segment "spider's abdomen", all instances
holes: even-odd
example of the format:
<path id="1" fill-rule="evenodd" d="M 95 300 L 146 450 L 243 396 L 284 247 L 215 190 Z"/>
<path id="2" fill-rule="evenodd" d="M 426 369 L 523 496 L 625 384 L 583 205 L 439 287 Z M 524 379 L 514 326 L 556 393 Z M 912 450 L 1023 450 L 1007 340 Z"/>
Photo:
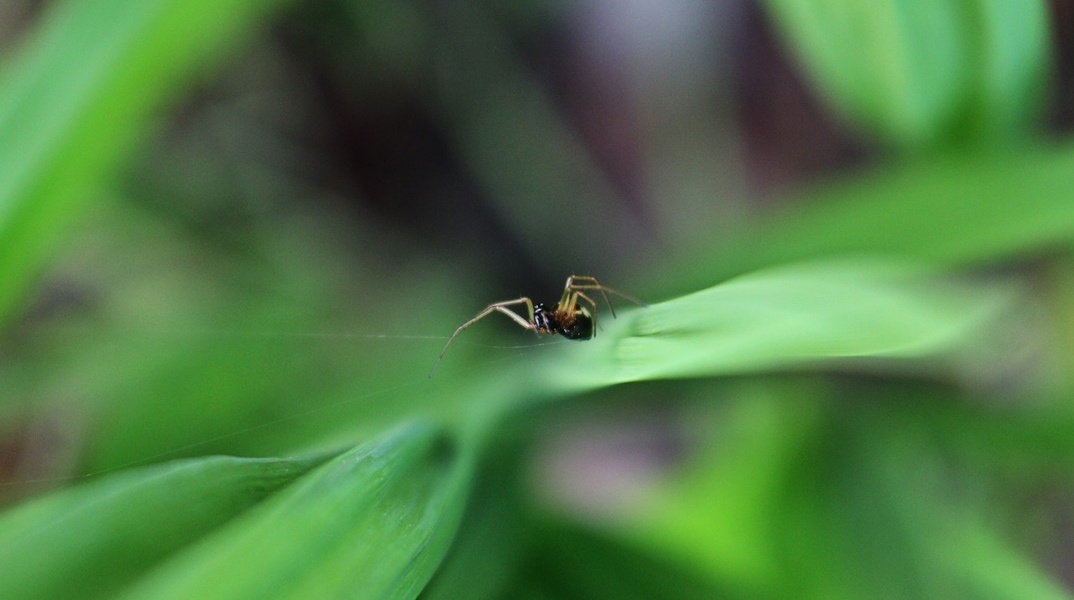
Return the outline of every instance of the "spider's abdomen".
<path id="1" fill-rule="evenodd" d="M 537 304 L 534 308 L 533 322 L 535 331 L 539 334 L 559 334 L 568 339 L 575 340 L 588 340 L 594 336 L 594 326 L 592 318 L 584 309 L 571 313 L 565 313 L 549 307 L 543 304 Z"/>
<path id="2" fill-rule="evenodd" d="M 587 340 L 593 337 L 594 331 L 593 319 L 588 315 L 582 312 L 578 312 L 573 315 L 570 324 L 561 324 L 558 332 L 564 337 L 571 340 Z"/>

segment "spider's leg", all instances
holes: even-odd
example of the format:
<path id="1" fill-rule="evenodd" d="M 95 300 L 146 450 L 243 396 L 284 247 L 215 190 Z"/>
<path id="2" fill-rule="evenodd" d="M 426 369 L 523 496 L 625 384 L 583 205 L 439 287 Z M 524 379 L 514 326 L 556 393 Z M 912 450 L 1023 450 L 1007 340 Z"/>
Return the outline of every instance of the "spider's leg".
<path id="1" fill-rule="evenodd" d="M 609 300 L 608 293 L 621 297 L 633 303 L 646 308 L 649 305 L 635 297 L 610 287 L 599 284 L 594 285 L 573 285 L 571 289 L 578 290 L 599 290 L 612 310 L 613 316 L 615 316 L 614 309 Z"/>
<path id="2" fill-rule="evenodd" d="M 600 292 L 608 305 L 613 318 L 617 317 L 613 306 L 605 290 L 614 291 L 602 285 L 595 277 L 587 276 L 571 275 L 567 280 L 567 289 L 571 291 L 586 290 L 595 290 Z"/>
<path id="3" fill-rule="evenodd" d="M 429 375 L 430 378 L 445 354 L 449 346 L 460 333 L 483 318 L 495 312 L 499 312 L 509 317 L 519 325 L 528 330 L 537 329 L 533 322 L 534 309 L 531 299 L 527 297 L 523 297 L 514 300 L 499 302 L 491 304 L 480 312 L 476 316 L 459 326 L 449 338 L 438 357 Z M 525 303 L 530 317 L 529 322 L 508 307 Z"/>
<path id="4" fill-rule="evenodd" d="M 639 306 L 648 307 L 647 303 L 631 295 L 610 287 L 601 285 L 602 290 L 627 300 Z"/>
<path id="5" fill-rule="evenodd" d="M 614 288 L 601 284 L 595 277 L 587 276 L 572 275 L 568 280 L 568 285 L 575 289 L 585 289 L 589 290 L 598 289 L 621 297 L 640 306 L 648 306 L 646 303 L 633 296 L 620 291 Z M 576 281 L 581 283 L 575 283 Z"/>
<path id="6" fill-rule="evenodd" d="M 580 282 L 584 282 L 587 284 L 599 285 L 599 281 L 595 277 L 591 276 L 583 275 L 571 275 L 568 279 L 568 285 L 573 285 L 576 281 Z"/>
<path id="7" fill-rule="evenodd" d="M 593 299 L 582 292 L 575 290 L 573 294 L 576 303 L 578 299 L 584 300 L 589 304 L 592 309 L 591 317 L 594 325 L 593 333 L 593 337 L 596 337 L 597 325 L 597 307 Z"/>
<path id="8" fill-rule="evenodd" d="M 572 290 L 573 281 L 575 276 L 572 275 L 567 278 L 561 298 L 557 306 L 557 311 L 564 311 L 570 303 L 570 297 Z"/>
<path id="9" fill-rule="evenodd" d="M 569 308 L 572 312 L 577 299 L 575 292 L 581 289 L 592 289 L 601 290 L 603 286 L 602 287 L 594 276 L 570 275 L 566 281 L 564 291 L 558 308 L 563 309 Z M 614 309 L 612 308 L 613 318 L 614 316 Z M 594 313 L 597 308 L 594 307 Z M 608 306 L 611 307 L 610 301 Z M 605 296 L 606 301 L 608 296 Z"/>

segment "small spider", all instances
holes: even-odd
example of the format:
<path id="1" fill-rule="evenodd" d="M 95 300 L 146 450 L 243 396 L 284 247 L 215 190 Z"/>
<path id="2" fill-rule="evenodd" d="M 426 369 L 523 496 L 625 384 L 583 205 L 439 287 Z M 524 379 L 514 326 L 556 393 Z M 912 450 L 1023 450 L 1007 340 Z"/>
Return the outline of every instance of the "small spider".
<path id="1" fill-rule="evenodd" d="M 597 291 L 604 297 L 614 319 L 616 315 L 608 296 L 608 292 L 617 295 L 640 305 L 645 305 L 640 300 L 599 283 L 596 278 L 589 276 L 571 275 L 566 281 L 563 293 L 559 302 L 553 308 L 541 303 L 534 305 L 529 297 L 493 303 L 456 329 L 443 348 L 430 374 L 436 369 L 453 340 L 464 330 L 483 318 L 495 312 L 503 313 L 525 329 L 534 331 L 537 335 L 553 335 L 558 334 L 570 340 L 587 340 L 596 336 L 596 318 L 597 306 L 593 299 L 586 295 L 585 291 Z M 528 320 L 507 307 L 522 304 L 526 305 L 528 312 Z M 588 307 L 581 305 L 580 301 L 587 303 Z"/>

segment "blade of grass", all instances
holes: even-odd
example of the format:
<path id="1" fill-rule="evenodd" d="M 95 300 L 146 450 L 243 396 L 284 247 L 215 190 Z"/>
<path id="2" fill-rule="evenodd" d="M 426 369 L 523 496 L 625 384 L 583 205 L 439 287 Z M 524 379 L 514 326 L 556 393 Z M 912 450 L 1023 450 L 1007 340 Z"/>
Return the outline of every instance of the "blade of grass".
<path id="1" fill-rule="evenodd" d="M 558 351 L 547 371 L 530 368 L 542 389 L 578 390 L 620 382 L 689 377 L 735 375 L 825 365 L 862 364 L 862 359 L 874 359 L 874 366 L 889 365 L 898 360 L 923 368 L 927 357 L 931 368 L 961 366 L 960 360 L 974 360 L 975 344 L 986 341 L 998 318 L 1011 310 L 1018 295 L 1013 287 L 984 282 L 975 283 L 952 281 L 900 262 L 862 259 L 800 263 L 764 270 L 691 294 L 600 321 L 604 330 L 592 341 Z"/>
<path id="2" fill-rule="evenodd" d="M 36 30 L 0 73 L 0 274 L 0 322 L 7 319 L 24 298 L 50 252 L 62 239 L 67 228 L 101 191 L 109 177 L 148 131 L 151 114 L 174 98 L 184 84 L 236 48 L 253 24 L 283 0 L 258 1 L 250 0 L 71 0 L 53 5 Z"/>
<path id="3" fill-rule="evenodd" d="M 0 598 L 79 598 L 107 597 L 138 576 L 145 569 L 188 544 L 209 533 L 314 467 L 321 459 L 296 460 L 216 457 L 182 461 L 118 474 L 17 507 L 0 517 Z"/>
<path id="4" fill-rule="evenodd" d="M 473 458 L 472 449 L 455 446 L 442 430 L 421 423 L 405 426 L 326 463 L 262 505 L 166 563 L 130 589 L 126 597 L 151 598 L 225 597 L 230 598 L 414 598 L 427 582 L 449 546 L 467 497 Z"/>
<path id="5" fill-rule="evenodd" d="M 421 595 L 422 600 L 451 600 L 457 598 L 472 600 L 490 600 L 504 597 L 509 584 L 517 577 L 524 564 L 531 530 L 524 508 L 527 500 L 524 496 L 523 470 L 518 468 L 524 454 L 514 444 L 501 441 L 494 448 L 484 453 L 486 462 L 482 466 L 473 493 L 474 500 L 468 508 L 457 535 L 445 560 Z"/>
<path id="6" fill-rule="evenodd" d="M 663 281 L 657 289 L 690 290 L 709 285 L 713 281 L 781 263 L 839 255 L 884 255 L 924 261 L 942 266 L 969 266 L 1021 259 L 1074 241 L 1074 206 L 1066 192 L 1074 187 L 1074 146 L 1064 145 L 1005 153 L 944 157 L 900 165 L 810 191 L 793 208 L 752 228 L 746 228 L 715 250 L 710 243 L 685 253 L 674 262 L 683 267 L 667 269 L 676 279 Z"/>

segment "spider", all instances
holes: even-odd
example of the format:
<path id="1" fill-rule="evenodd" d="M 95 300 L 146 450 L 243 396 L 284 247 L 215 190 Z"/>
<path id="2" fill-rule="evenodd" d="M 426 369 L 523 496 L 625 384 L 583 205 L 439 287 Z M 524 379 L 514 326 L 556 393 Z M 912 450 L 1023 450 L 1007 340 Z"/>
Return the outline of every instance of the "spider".
<path id="1" fill-rule="evenodd" d="M 597 304 L 585 292 L 597 291 L 603 296 L 614 319 L 616 315 L 607 292 L 617 295 L 640 305 L 645 305 L 640 300 L 599 283 L 597 279 L 591 276 L 572 275 L 567 278 L 561 300 L 553 307 L 540 303 L 535 305 L 529 297 L 492 303 L 474 317 L 458 327 L 445 344 L 433 367 L 434 372 L 450 345 L 461 332 L 485 317 L 495 312 L 499 312 L 507 316 L 525 329 L 534 331 L 538 335 L 560 335 L 571 340 L 587 340 L 596 336 Z M 528 314 L 528 320 L 507 307 L 525 304 Z"/>

